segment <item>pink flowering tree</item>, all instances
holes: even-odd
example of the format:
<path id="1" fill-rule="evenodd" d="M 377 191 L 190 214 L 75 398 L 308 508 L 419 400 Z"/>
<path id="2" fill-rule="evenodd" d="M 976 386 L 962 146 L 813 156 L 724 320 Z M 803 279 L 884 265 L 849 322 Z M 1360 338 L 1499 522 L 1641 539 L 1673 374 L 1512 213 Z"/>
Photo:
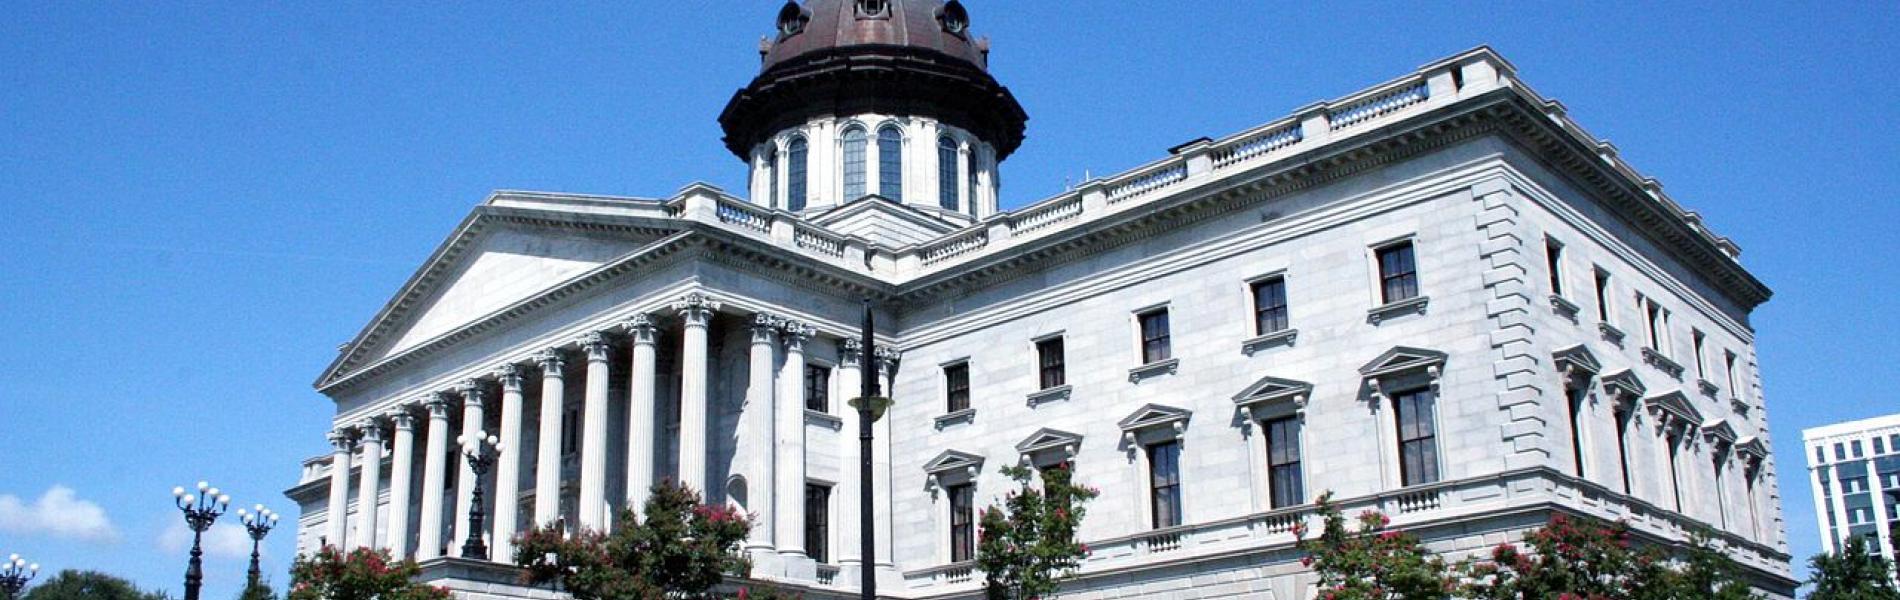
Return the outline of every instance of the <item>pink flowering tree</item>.
<path id="1" fill-rule="evenodd" d="M 1427 551 L 1415 536 L 1388 528 L 1390 520 L 1377 511 L 1366 511 L 1357 516 L 1358 529 L 1350 528 L 1328 492 L 1318 499 L 1316 506 L 1325 523 L 1319 537 L 1309 537 L 1304 523 L 1294 528 L 1299 548 L 1308 555 L 1301 560 L 1319 576 L 1319 600 L 1444 600 L 1450 598 L 1454 583 L 1444 562 Z"/>
<path id="2" fill-rule="evenodd" d="M 1001 506 L 986 507 L 980 521 L 980 539 L 976 556 L 977 565 L 985 574 L 985 595 L 990 600 L 1045 600 L 1054 597 L 1062 581 L 1073 575 L 1090 550 L 1076 536 L 1076 531 L 1086 512 L 1086 503 L 1100 494 L 1097 489 L 1073 482 L 1070 469 L 1062 466 L 1042 470 L 1042 486 L 1033 485 L 1031 469 L 1021 466 L 1002 468 L 1003 473 L 1018 483 L 1018 489 L 1008 493 Z"/>
<path id="3" fill-rule="evenodd" d="M 514 562 L 526 569 L 524 580 L 536 584 L 558 582 L 578 600 L 650 600 L 717 597 L 711 591 L 729 575 L 745 576 L 751 567 L 738 548 L 752 526 L 748 518 L 723 505 L 702 504 L 694 490 L 668 482 L 655 484 L 639 519 L 632 509 L 619 512 L 611 535 L 587 530 L 570 536 L 555 527 L 538 527 L 517 536 Z"/>
<path id="4" fill-rule="evenodd" d="M 1657 572 L 1651 565 L 1658 558 L 1651 553 L 1632 550 L 1629 527 L 1624 523 L 1607 524 L 1590 519 L 1574 519 L 1560 514 L 1552 517 L 1546 526 L 1527 533 L 1521 547 L 1516 544 L 1501 544 L 1494 548 L 1487 560 L 1468 561 L 1459 568 L 1465 576 L 1464 595 L 1476 599 L 1560 598 L 1582 600 L 1605 600 L 1637 597 L 1644 590 L 1647 573 Z"/>
<path id="5" fill-rule="evenodd" d="M 359 548 L 345 553 L 330 545 L 314 554 L 300 555 L 291 568 L 291 587 L 286 600 L 448 600 L 451 596 L 446 590 L 412 582 L 412 578 L 419 572 L 417 564 L 411 560 L 394 561 L 387 551 Z"/>

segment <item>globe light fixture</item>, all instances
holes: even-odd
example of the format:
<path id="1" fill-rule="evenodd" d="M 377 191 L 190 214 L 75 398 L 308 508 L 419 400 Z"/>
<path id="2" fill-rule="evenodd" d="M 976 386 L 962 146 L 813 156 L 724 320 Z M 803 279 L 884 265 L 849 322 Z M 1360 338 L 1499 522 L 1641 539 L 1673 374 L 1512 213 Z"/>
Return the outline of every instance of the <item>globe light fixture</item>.
<path id="1" fill-rule="evenodd" d="M 496 436 L 478 431 L 471 435 L 463 436 L 457 440 L 462 445 L 465 458 L 475 479 L 471 489 L 471 501 L 468 515 L 469 523 L 468 530 L 470 534 L 464 542 L 461 552 L 462 558 L 479 560 L 487 558 L 488 551 L 482 536 L 484 514 L 482 509 L 483 501 L 483 491 L 479 481 L 496 459 L 488 450 L 499 451 L 504 446 Z"/>
<path id="2" fill-rule="evenodd" d="M 173 492 L 176 505 L 182 512 L 189 528 L 193 531 L 193 542 L 185 578 L 185 600 L 198 600 L 202 583 L 202 555 L 201 542 L 203 532 L 209 529 L 218 517 L 226 511 L 230 498 L 203 480 L 196 484 L 197 494 L 189 493 L 184 487 L 174 487 Z"/>
<path id="3" fill-rule="evenodd" d="M 18 554 L 11 554 L 4 563 L 0 563 L 0 598 L 7 600 L 14 600 L 24 588 L 36 575 L 40 567 L 37 563 L 29 563 Z"/>
<path id="4" fill-rule="evenodd" d="M 261 542 L 275 526 L 278 521 L 278 514 L 258 503 L 249 511 L 240 507 L 237 512 L 249 535 L 253 541 L 253 546 L 247 578 L 247 587 L 257 586 L 261 578 L 260 557 L 260 548 Z"/>

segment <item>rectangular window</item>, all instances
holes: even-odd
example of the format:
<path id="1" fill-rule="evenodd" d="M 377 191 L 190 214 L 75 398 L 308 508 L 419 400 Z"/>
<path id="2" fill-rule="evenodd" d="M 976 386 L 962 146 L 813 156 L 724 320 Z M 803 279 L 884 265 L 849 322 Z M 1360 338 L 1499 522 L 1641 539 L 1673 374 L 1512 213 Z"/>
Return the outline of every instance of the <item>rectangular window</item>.
<path id="1" fill-rule="evenodd" d="M 1815 453 L 1815 463 L 1817 464 L 1826 462 L 1825 451 L 1825 447 L 1814 447 Z"/>
<path id="2" fill-rule="evenodd" d="M 1599 267 L 1594 270 L 1595 292 L 1596 307 L 1599 321 L 1606 323 L 1610 322 L 1609 313 L 1609 292 L 1610 274 Z"/>
<path id="3" fill-rule="evenodd" d="M 821 365 L 806 365 L 804 374 L 805 402 L 805 409 L 821 412 L 829 412 L 829 384 L 831 371 L 829 367 Z"/>
<path id="4" fill-rule="evenodd" d="M 1064 385 L 1066 381 L 1065 366 L 1064 339 L 1058 336 L 1036 342 L 1036 348 L 1038 356 L 1038 368 L 1040 389 L 1046 390 Z"/>
<path id="5" fill-rule="evenodd" d="M 950 524 L 951 562 L 966 562 L 974 559 L 974 491 L 972 483 L 965 483 L 947 487 L 950 505 Z"/>
<path id="6" fill-rule="evenodd" d="M 561 452 L 563 456 L 571 456 L 577 454 L 580 449 L 580 425 L 581 413 L 580 408 L 569 406 L 563 411 Z"/>
<path id="7" fill-rule="evenodd" d="M 1382 298 L 1383 303 L 1388 304 L 1418 297 L 1418 285 L 1413 245 L 1408 241 L 1379 249 L 1376 254 L 1380 273 Z"/>
<path id="8" fill-rule="evenodd" d="M 1579 388 L 1567 389 L 1567 403 L 1569 427 L 1571 436 L 1574 474 L 1580 478 L 1586 477 L 1584 454 L 1584 447 L 1582 437 L 1582 407 L 1585 400 L 1584 395 L 1586 390 Z"/>
<path id="9" fill-rule="evenodd" d="M 1736 369 L 1737 363 L 1737 357 L 1733 351 L 1724 351 L 1724 360 L 1725 376 L 1727 383 L 1730 397 L 1738 399 L 1742 397 L 1739 387 Z"/>
<path id="10" fill-rule="evenodd" d="M 1667 312 L 1654 302 L 1639 296 L 1639 302 L 1645 309 L 1649 349 L 1661 354 L 1667 355 L 1665 344 L 1665 337 L 1667 333 L 1666 320 Z"/>
<path id="11" fill-rule="evenodd" d="M 1153 527 L 1159 529 L 1182 525 L 1182 515 L 1179 464 L 1180 445 L 1178 441 L 1168 441 L 1147 446 L 1147 455 L 1150 467 L 1151 517 Z"/>
<path id="12" fill-rule="evenodd" d="M 1875 455 L 1884 454 L 1886 451 L 1883 438 L 1877 437 L 1873 437 L 1872 442 L 1873 450 Z"/>
<path id="13" fill-rule="evenodd" d="M 1666 435 L 1666 443 L 1670 473 L 1670 479 L 1673 496 L 1674 510 L 1678 513 L 1683 512 L 1683 507 L 1680 472 L 1679 465 L 1681 440 L 1679 435 L 1673 433 Z"/>
<path id="14" fill-rule="evenodd" d="M 1621 479 L 1622 489 L 1625 494 L 1632 493 L 1630 465 L 1629 460 L 1628 431 L 1631 426 L 1633 414 L 1629 410 L 1618 409 L 1613 412 L 1616 425 L 1618 459 L 1622 475 Z"/>
<path id="15" fill-rule="evenodd" d="M 828 562 L 829 520 L 829 502 L 831 490 L 830 486 L 815 484 L 807 484 L 805 490 L 805 548 L 809 557 L 820 564 Z"/>
<path id="16" fill-rule="evenodd" d="M 962 362 L 944 367 L 944 371 L 946 395 L 946 412 L 954 412 L 970 409 L 969 371 L 967 362 Z"/>
<path id="17" fill-rule="evenodd" d="M 1394 395 L 1393 401 L 1396 411 L 1402 485 L 1409 486 L 1433 483 L 1439 480 L 1434 421 L 1435 399 L 1429 390 L 1418 390 Z"/>
<path id="18" fill-rule="evenodd" d="M 1835 461 L 1842 461 L 1846 460 L 1845 444 L 1838 442 L 1834 444 Z"/>
<path id="19" fill-rule="evenodd" d="M 1546 238 L 1546 252 L 1547 264 L 1550 280 L 1550 288 L 1553 295 L 1560 296 L 1564 295 L 1562 280 L 1561 259 L 1563 245 L 1553 239 Z"/>
<path id="20" fill-rule="evenodd" d="M 1254 306 L 1254 313 L 1256 328 L 1256 335 L 1264 335 L 1284 330 L 1289 327 L 1289 319 L 1284 277 L 1276 276 L 1251 283 Z"/>
<path id="21" fill-rule="evenodd" d="M 1863 443 L 1859 440 L 1852 440 L 1850 443 L 1852 457 L 1857 459 L 1863 458 Z"/>
<path id="22" fill-rule="evenodd" d="M 1304 503 L 1301 463 L 1300 433 L 1301 425 L 1299 417 L 1286 417 L 1266 421 L 1262 427 L 1266 435 L 1268 454 L 1270 507 L 1276 509 L 1297 506 Z"/>
<path id="23" fill-rule="evenodd" d="M 1709 380 L 1708 379 L 1704 360 L 1706 339 L 1705 334 L 1698 329 L 1692 329 L 1692 342 L 1694 354 L 1693 361 L 1694 362 L 1698 379 L 1705 381 Z"/>
<path id="24" fill-rule="evenodd" d="M 1141 339 L 1141 352 L 1144 365 L 1166 360 L 1171 357 L 1168 309 L 1161 308 L 1138 314 Z"/>

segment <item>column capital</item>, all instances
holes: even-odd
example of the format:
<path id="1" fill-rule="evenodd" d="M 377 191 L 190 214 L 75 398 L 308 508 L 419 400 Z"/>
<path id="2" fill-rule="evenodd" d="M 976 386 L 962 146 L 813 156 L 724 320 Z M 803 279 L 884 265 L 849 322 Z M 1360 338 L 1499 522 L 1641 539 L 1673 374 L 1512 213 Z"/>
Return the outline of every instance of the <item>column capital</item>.
<path id="1" fill-rule="evenodd" d="M 456 389 L 463 397 L 465 402 L 478 405 L 485 405 L 489 396 L 487 388 L 484 381 L 478 379 L 470 378 L 461 382 Z"/>
<path id="2" fill-rule="evenodd" d="M 371 421 L 360 425 L 356 428 L 360 433 L 359 444 L 365 445 L 374 444 L 380 444 L 383 439 L 383 427 L 379 422 Z"/>
<path id="3" fill-rule="evenodd" d="M 784 319 L 768 313 L 753 313 L 748 325 L 751 333 L 751 343 L 756 344 L 769 344 L 773 342 L 781 326 L 785 323 Z"/>
<path id="4" fill-rule="evenodd" d="M 348 452 L 354 444 L 354 436 L 352 431 L 346 427 L 340 427 L 328 433 L 327 438 L 336 452 Z"/>
<path id="5" fill-rule="evenodd" d="M 439 394 L 432 396 L 425 401 L 424 405 L 431 419 L 446 419 L 452 407 L 453 401 L 451 398 Z"/>
<path id="6" fill-rule="evenodd" d="M 416 421 L 414 415 L 407 410 L 400 410 L 390 414 L 389 417 L 396 431 L 414 431 Z"/>
<path id="7" fill-rule="evenodd" d="M 803 343 L 811 338 L 815 332 L 814 326 L 801 322 L 787 319 L 782 321 L 780 339 L 788 350 L 802 350 Z"/>
<path id="8" fill-rule="evenodd" d="M 842 367 L 855 368 L 859 367 L 862 349 L 861 341 L 856 338 L 843 338 L 838 341 L 839 362 Z"/>
<path id="9" fill-rule="evenodd" d="M 585 334 L 577 342 L 585 354 L 588 362 L 606 362 L 610 356 L 611 344 L 605 332 L 596 331 Z"/>
<path id="10" fill-rule="evenodd" d="M 893 347 L 880 345 L 875 347 L 874 353 L 886 373 L 893 371 L 901 364 L 902 353 Z"/>
<path id="11" fill-rule="evenodd" d="M 656 343 L 657 327 L 652 315 L 642 312 L 633 314 L 621 322 L 620 326 L 625 329 L 632 343 L 650 345 Z"/>
<path id="12" fill-rule="evenodd" d="M 515 363 L 507 363 L 500 366 L 493 375 L 497 380 L 505 392 L 518 392 L 523 389 L 523 366 Z"/>
<path id="13" fill-rule="evenodd" d="M 690 292 L 683 296 L 672 304 L 672 308 L 680 313 L 688 326 L 703 326 L 708 323 L 713 313 L 722 306 L 721 302 L 713 299 L 700 292 Z"/>
<path id="14" fill-rule="evenodd" d="M 566 359 L 563 351 L 559 347 L 543 349 L 534 355 L 533 360 L 542 370 L 544 378 L 560 378 L 565 367 Z"/>

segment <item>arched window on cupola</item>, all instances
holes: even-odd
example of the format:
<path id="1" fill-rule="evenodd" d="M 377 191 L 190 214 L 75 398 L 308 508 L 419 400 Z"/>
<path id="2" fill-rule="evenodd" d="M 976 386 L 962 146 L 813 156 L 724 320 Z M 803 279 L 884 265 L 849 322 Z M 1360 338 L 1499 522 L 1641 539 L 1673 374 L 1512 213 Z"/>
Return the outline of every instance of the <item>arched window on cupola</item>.
<path id="1" fill-rule="evenodd" d="M 897 127 L 888 125 L 878 131 L 879 168 L 880 178 L 879 194 L 894 201 L 902 202 L 902 156 L 903 136 Z"/>
<path id="2" fill-rule="evenodd" d="M 787 187 L 786 209 L 792 211 L 803 210 L 807 203 L 807 143 L 804 137 L 793 137 L 787 145 Z M 775 179 L 773 186 L 775 191 L 777 186 Z"/>
<path id="3" fill-rule="evenodd" d="M 866 195 L 866 152 L 867 136 L 865 130 L 859 127 L 854 126 L 845 130 L 842 136 L 843 156 L 843 195 L 842 202 L 850 202 Z"/>
<path id="4" fill-rule="evenodd" d="M 942 209 L 953 212 L 958 210 L 959 197 L 958 156 L 958 144 L 951 138 L 947 136 L 940 138 L 938 146 L 940 205 Z"/>

